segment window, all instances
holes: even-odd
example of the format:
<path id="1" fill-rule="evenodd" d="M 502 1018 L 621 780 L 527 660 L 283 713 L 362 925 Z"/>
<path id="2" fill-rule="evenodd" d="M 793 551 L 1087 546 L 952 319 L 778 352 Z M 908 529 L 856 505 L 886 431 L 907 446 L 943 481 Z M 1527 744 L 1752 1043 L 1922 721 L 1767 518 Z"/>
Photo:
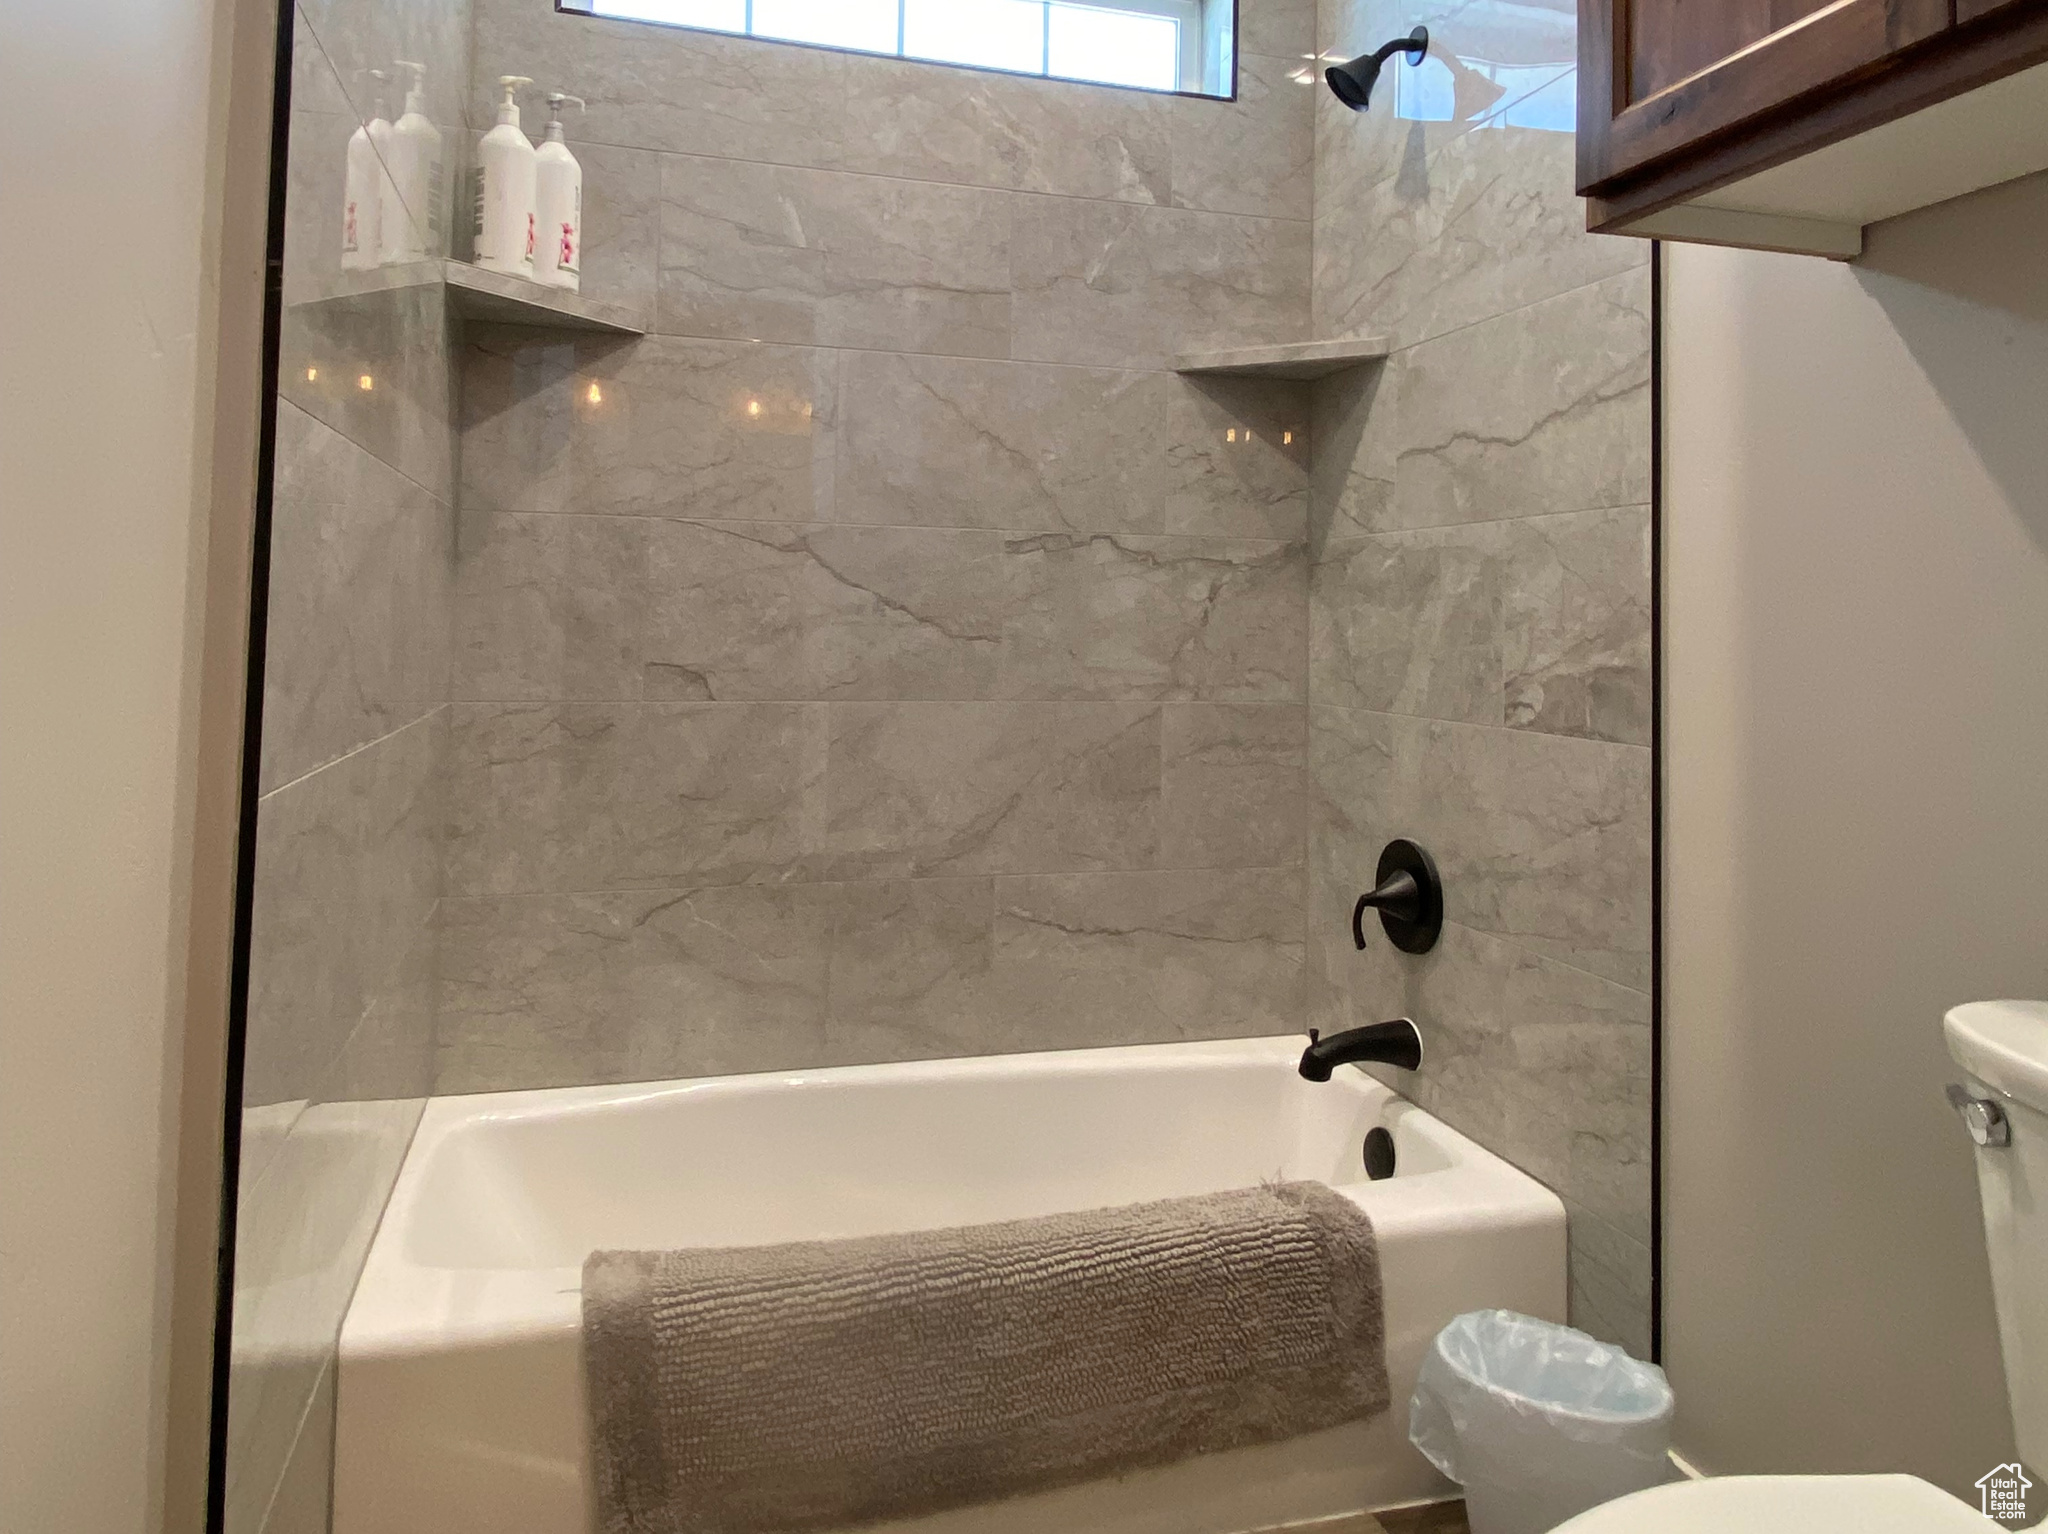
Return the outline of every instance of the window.
<path id="1" fill-rule="evenodd" d="M 1576 131 L 1576 65 L 1504 65 L 1478 58 L 1458 58 L 1454 67 L 1433 54 L 1416 67 L 1396 73 L 1395 116 L 1405 120 L 1469 122 L 1480 128 L 1520 127 L 1565 133 Z"/>
<path id="2" fill-rule="evenodd" d="M 1010 72 L 1156 90 L 1230 96 L 1235 88 L 1232 55 L 1233 0 L 557 0 L 564 10 Z"/>

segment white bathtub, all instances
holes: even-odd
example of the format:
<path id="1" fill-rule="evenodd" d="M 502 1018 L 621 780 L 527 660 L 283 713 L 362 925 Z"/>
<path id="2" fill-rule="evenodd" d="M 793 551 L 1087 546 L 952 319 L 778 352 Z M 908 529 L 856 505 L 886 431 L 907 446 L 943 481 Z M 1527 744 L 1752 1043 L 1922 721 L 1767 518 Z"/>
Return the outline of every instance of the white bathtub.
<path id="1" fill-rule="evenodd" d="M 1295 1074 L 1301 1039 L 1271 1038 L 834 1069 L 625 1087 L 577 1088 L 442 1098 L 429 1103 L 373 1245 L 340 1338 L 334 1534 L 582 1534 L 588 1527 L 579 1349 L 579 1267 L 591 1249 L 763 1243 L 990 1221 L 1246 1186 L 1265 1178 L 1317 1178 L 1350 1194 L 1372 1215 L 1382 1256 L 1394 1408 L 1376 1420 L 1104 1481 L 888 1526 L 905 1534 L 1034 1534 L 1053 1529 L 1109 1534 L 1228 1534 L 1452 1494 L 1406 1440 L 1407 1397 L 1429 1338 L 1455 1313 L 1492 1305 L 1563 1320 L 1566 1289 L 1564 1208 L 1549 1191 L 1352 1068 L 1316 1085 Z M 1393 1131 L 1399 1162 L 1394 1177 L 1372 1183 L 1362 1171 L 1362 1137 L 1376 1124 Z"/>

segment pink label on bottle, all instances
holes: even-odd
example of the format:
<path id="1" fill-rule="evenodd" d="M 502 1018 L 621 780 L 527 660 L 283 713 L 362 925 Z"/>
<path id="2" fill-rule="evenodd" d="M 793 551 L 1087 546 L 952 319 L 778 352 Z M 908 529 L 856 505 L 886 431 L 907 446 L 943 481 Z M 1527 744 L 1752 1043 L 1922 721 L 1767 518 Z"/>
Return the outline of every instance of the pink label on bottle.
<path id="1" fill-rule="evenodd" d="M 561 234 L 557 259 L 558 265 L 571 270 L 575 269 L 574 226 L 566 222 L 560 225 Z"/>
<path id="2" fill-rule="evenodd" d="M 536 230 L 535 215 L 530 211 L 528 215 L 525 248 L 525 258 L 530 262 L 535 254 L 536 246 Z"/>

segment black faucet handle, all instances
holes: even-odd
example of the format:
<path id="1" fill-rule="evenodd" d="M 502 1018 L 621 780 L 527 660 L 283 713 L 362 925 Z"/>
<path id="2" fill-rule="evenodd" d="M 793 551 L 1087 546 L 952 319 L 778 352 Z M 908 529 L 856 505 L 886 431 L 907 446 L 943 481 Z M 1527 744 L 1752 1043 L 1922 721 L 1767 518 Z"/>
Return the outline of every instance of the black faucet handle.
<path id="1" fill-rule="evenodd" d="M 1431 856 L 1416 843 L 1402 838 L 1388 842 L 1379 858 L 1374 889 L 1359 897 L 1351 916 L 1355 946 L 1361 950 L 1368 946 L 1363 921 L 1368 908 L 1378 909 L 1383 929 L 1398 948 L 1411 953 L 1428 952 L 1439 939 L 1443 918 L 1442 884 Z"/>

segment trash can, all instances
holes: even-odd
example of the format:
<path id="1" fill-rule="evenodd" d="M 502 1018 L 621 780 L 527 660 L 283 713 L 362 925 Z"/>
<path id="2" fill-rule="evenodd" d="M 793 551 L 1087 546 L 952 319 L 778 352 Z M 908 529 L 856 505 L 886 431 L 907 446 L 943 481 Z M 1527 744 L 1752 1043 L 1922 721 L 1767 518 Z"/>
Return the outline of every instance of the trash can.
<path id="1" fill-rule="evenodd" d="M 1662 1370 L 1574 1329 L 1501 1309 L 1459 1315 L 1440 1332 L 1423 1362 L 1411 1404 L 1410 1440 L 1441 1472 L 1463 1485 L 1471 1534 L 1539 1534 L 1596 1504 L 1676 1478 L 1667 1453 L 1674 1398 Z"/>

